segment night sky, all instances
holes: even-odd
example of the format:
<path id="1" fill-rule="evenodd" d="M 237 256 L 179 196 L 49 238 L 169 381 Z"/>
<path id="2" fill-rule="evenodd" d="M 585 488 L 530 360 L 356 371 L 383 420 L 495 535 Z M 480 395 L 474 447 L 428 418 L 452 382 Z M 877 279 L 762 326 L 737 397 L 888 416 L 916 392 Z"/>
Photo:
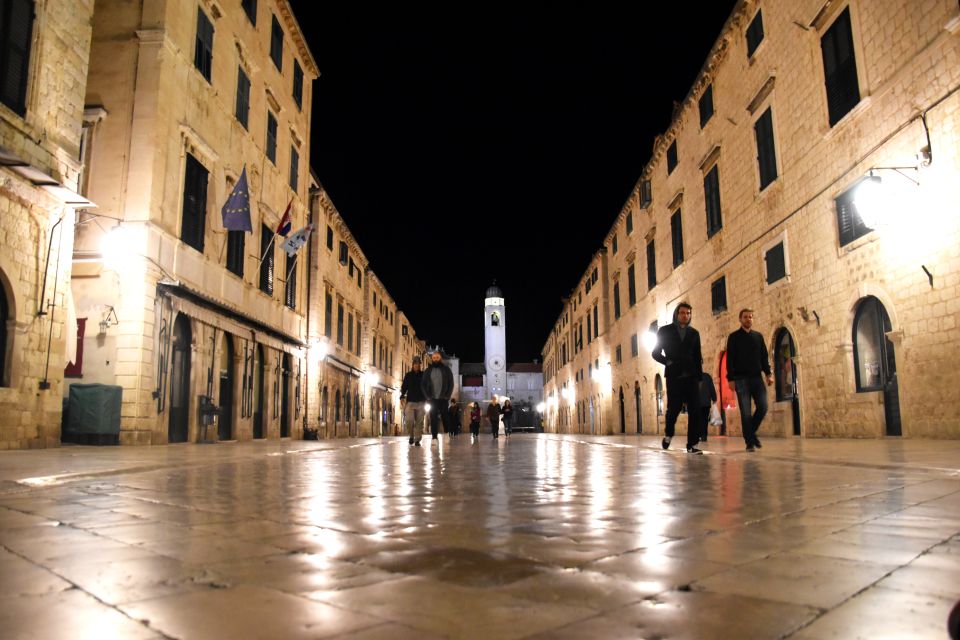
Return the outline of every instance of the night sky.
<path id="1" fill-rule="evenodd" d="M 651 155 L 654 138 L 668 127 L 675 101 L 683 101 L 736 1 L 676 2 L 601 10 L 585 3 L 519 3 L 499 10 L 492 4 L 449 3 L 436 10 L 402 2 L 387 8 L 305 0 L 291 1 L 322 75 L 314 84 L 311 164 L 382 281 L 421 337 L 470 362 L 483 360 L 483 299 L 486 288 L 495 278 L 506 299 L 508 360 L 525 362 L 540 357 L 540 351 L 560 311 L 562 298 L 571 291 L 605 236 Z"/>

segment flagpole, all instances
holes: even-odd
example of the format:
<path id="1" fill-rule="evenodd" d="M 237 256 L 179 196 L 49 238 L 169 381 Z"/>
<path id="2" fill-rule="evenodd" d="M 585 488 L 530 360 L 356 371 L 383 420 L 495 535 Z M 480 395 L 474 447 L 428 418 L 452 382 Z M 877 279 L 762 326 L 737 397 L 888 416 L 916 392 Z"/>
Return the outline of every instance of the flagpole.
<path id="1" fill-rule="evenodd" d="M 266 256 L 271 249 L 274 243 L 275 239 L 278 234 L 275 232 L 272 237 L 267 247 L 258 262 L 257 268 L 258 272 Z"/>

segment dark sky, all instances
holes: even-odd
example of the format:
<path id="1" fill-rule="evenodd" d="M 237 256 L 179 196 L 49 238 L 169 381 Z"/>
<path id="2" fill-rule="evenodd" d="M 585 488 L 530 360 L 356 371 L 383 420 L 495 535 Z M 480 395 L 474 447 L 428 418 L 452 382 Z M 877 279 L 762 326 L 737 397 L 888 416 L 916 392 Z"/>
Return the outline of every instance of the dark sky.
<path id="1" fill-rule="evenodd" d="M 311 0 L 291 0 L 322 75 L 314 84 L 311 164 L 383 282 L 422 338 L 472 362 L 483 356 L 483 299 L 486 288 L 495 278 L 506 299 L 508 360 L 527 361 L 537 358 L 562 304 L 599 246 L 649 158 L 655 136 L 668 127 L 674 102 L 684 99 L 736 1 L 637 3 L 635 8 L 598 9 L 587 3 L 520 3 L 499 9 L 493 4 L 450 3 L 437 10 L 402 2 L 388 8 Z"/>

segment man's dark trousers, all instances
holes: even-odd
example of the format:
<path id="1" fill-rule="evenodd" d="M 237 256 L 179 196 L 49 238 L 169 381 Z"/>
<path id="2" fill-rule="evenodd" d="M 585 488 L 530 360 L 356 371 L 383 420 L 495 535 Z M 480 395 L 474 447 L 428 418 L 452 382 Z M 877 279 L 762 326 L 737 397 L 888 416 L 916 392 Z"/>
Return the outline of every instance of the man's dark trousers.
<path id="1" fill-rule="evenodd" d="M 440 421 L 442 422 L 445 433 L 450 433 L 449 414 L 448 410 L 449 404 L 449 399 L 428 399 L 427 401 L 430 406 L 429 418 L 432 436 L 434 438 L 438 437 Z"/>
<path id="2" fill-rule="evenodd" d="M 763 380 L 760 375 L 744 378 L 739 378 L 734 381 L 741 419 L 743 437 L 747 445 L 753 444 L 756 439 L 756 434 L 762 421 L 766 414 L 768 409 L 767 391 Z M 756 407 L 751 413 L 751 400 L 755 403 Z"/>
<path id="3" fill-rule="evenodd" d="M 666 422 L 665 428 L 666 436 L 672 438 L 675 432 L 675 423 L 683 405 L 686 404 L 688 417 L 687 440 L 686 448 L 695 447 L 699 440 L 701 429 L 699 422 L 699 379 L 692 376 L 683 377 L 667 378 L 667 399 Z"/>

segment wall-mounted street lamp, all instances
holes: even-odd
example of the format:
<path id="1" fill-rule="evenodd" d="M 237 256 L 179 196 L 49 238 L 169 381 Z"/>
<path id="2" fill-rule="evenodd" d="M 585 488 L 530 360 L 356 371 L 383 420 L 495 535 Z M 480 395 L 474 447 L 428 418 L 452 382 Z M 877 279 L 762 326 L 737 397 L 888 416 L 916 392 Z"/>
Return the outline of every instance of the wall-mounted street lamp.
<path id="1" fill-rule="evenodd" d="M 648 330 L 642 334 L 642 345 L 648 352 L 652 352 L 656 348 L 657 342 L 657 337 L 656 333 Z"/>
<path id="2" fill-rule="evenodd" d="M 103 258 L 104 268 L 119 273 L 130 266 L 130 262 L 135 254 L 133 250 L 134 243 L 129 228 L 118 224 L 105 234 L 101 242 L 101 254 Z"/>

